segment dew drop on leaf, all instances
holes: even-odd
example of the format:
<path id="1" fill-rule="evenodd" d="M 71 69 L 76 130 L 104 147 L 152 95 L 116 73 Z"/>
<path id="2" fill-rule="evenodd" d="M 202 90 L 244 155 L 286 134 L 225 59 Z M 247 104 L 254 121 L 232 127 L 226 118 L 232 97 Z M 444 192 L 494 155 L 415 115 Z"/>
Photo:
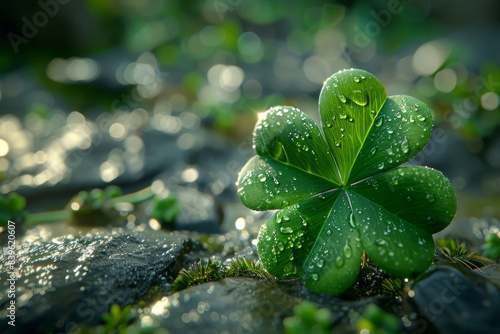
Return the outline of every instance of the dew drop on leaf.
<path id="1" fill-rule="evenodd" d="M 293 233 L 293 229 L 289 227 L 282 227 L 284 226 L 280 227 L 280 231 L 285 234 L 291 234 Z"/>
<path id="2" fill-rule="evenodd" d="M 347 101 L 346 97 L 344 95 L 340 94 L 338 96 L 340 100 L 342 103 L 346 103 Z"/>
<path id="3" fill-rule="evenodd" d="M 337 256 L 337 257 L 335 261 L 336 266 L 339 268 L 341 268 L 344 264 L 344 258 L 341 256 Z"/>
<path id="4" fill-rule="evenodd" d="M 378 164 L 378 169 L 380 169 L 380 170 L 384 168 L 384 162 L 382 162 Z"/>
<path id="5" fill-rule="evenodd" d="M 347 114 L 340 114 L 339 117 L 341 119 L 347 119 Z"/>
<path id="6" fill-rule="evenodd" d="M 422 122 L 426 120 L 425 116 L 419 114 L 418 116 L 417 114 L 417 119 Z"/>
<path id="7" fill-rule="evenodd" d="M 376 127 L 380 127 L 383 123 L 383 117 L 380 117 L 380 116 L 376 118 L 374 124 Z"/>
<path id="8" fill-rule="evenodd" d="M 387 243 L 384 239 L 377 239 L 375 242 L 377 246 L 378 252 L 379 250 L 380 255 L 385 255 L 386 251 Z"/>
<path id="9" fill-rule="evenodd" d="M 404 137 L 403 141 L 401 143 L 401 148 L 402 152 L 406 154 L 407 153 L 409 152 L 409 148 L 408 139 L 407 137 Z"/>
<path id="10" fill-rule="evenodd" d="M 317 265 L 319 268 L 323 267 L 324 263 L 324 261 L 325 260 L 321 259 L 317 261 Z"/>
<path id="11" fill-rule="evenodd" d="M 352 254 L 352 249 L 350 245 L 346 242 L 346 243 L 343 250 L 344 250 L 344 254 L 347 259 L 351 258 Z"/>
<path id="12" fill-rule="evenodd" d="M 426 194 L 426 199 L 431 203 L 435 202 L 436 200 L 435 196 L 433 194 L 429 193 Z"/>
<path id="13" fill-rule="evenodd" d="M 354 103 L 355 102 L 357 105 L 362 106 L 366 106 L 368 103 L 368 96 L 365 92 L 359 91 L 354 91 L 351 95 L 350 97 Z"/>
<path id="14" fill-rule="evenodd" d="M 359 83 L 360 82 L 360 78 L 356 76 L 354 78 L 354 82 Z"/>
<path id="15" fill-rule="evenodd" d="M 258 178 L 260 182 L 265 182 L 266 180 L 266 176 L 264 174 L 260 174 L 259 173 Z"/>
<path id="16" fill-rule="evenodd" d="M 332 230 L 331 229 L 327 229 L 326 233 L 327 235 L 331 235 L 332 234 Z"/>
<path id="17" fill-rule="evenodd" d="M 313 273 L 311 276 L 313 280 L 317 281 L 319 279 L 319 275 L 317 273 Z"/>
<path id="18" fill-rule="evenodd" d="M 277 245 L 280 252 L 284 250 L 284 244 L 280 242 L 279 241 L 278 245 Z"/>
<path id="19" fill-rule="evenodd" d="M 372 147 L 369 152 L 370 152 L 371 155 L 374 155 L 377 151 L 378 148 L 376 147 Z"/>

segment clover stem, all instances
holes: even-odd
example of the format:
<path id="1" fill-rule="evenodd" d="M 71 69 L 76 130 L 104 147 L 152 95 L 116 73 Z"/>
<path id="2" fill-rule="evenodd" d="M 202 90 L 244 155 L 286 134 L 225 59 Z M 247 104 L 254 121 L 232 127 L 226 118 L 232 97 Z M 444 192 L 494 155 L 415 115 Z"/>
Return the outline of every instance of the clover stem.
<path id="1" fill-rule="evenodd" d="M 55 211 L 29 214 L 26 220 L 26 225 L 29 226 L 35 226 L 40 224 L 54 222 L 63 221 L 68 219 L 70 215 L 68 211 L 64 210 L 60 210 L 62 211 Z"/>

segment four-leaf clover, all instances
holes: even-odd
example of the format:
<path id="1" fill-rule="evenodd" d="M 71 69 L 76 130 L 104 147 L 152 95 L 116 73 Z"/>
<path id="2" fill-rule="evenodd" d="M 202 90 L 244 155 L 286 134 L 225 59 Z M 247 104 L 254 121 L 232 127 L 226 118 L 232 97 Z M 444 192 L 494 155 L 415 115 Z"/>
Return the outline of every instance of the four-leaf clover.
<path id="1" fill-rule="evenodd" d="M 325 82 L 319 98 L 320 127 L 308 116 L 296 108 L 285 106 L 273 107 L 260 116 L 255 128 L 253 140 L 257 156 L 250 159 L 240 172 L 237 183 L 239 196 L 246 206 L 255 210 L 281 209 L 268 219 L 260 229 L 257 247 L 262 264 L 270 274 L 283 279 L 300 277 L 306 287 L 312 291 L 337 295 L 348 289 L 355 281 L 359 272 L 364 252 L 378 266 L 392 276 L 408 277 L 425 270 L 432 263 L 435 248 L 432 235 L 447 226 L 453 218 L 456 208 L 455 193 L 448 179 L 437 170 L 418 166 L 397 167 L 409 160 L 422 150 L 429 140 L 433 124 L 431 112 L 423 102 L 410 96 L 387 96 L 384 87 L 372 74 L 362 70 L 351 69 L 337 72 Z"/>

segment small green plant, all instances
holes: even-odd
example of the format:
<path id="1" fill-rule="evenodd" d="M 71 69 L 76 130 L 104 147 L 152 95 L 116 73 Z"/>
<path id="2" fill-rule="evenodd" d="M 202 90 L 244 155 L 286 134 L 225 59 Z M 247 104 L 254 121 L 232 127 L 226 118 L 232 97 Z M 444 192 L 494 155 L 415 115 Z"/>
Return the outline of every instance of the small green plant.
<path id="1" fill-rule="evenodd" d="M 500 257 L 500 233 L 498 232 L 496 233 L 491 233 L 485 236 L 485 242 L 483 246 L 482 247 L 483 254 L 489 258 L 496 260 Z"/>
<path id="2" fill-rule="evenodd" d="M 396 334 L 400 332 L 398 319 L 395 315 L 388 313 L 384 311 L 375 304 L 368 305 L 363 314 L 363 315 L 358 324 L 358 329 L 359 333 L 364 334 Z"/>
<path id="3" fill-rule="evenodd" d="M 109 186 L 103 190 L 98 188 L 93 189 L 90 191 L 80 191 L 70 202 L 71 221 L 76 224 L 83 225 L 105 225 L 117 220 L 120 216 L 114 205 L 113 199 L 121 196 L 121 189 L 116 186 Z"/>
<path id="4" fill-rule="evenodd" d="M 126 334 L 128 325 L 131 320 L 131 313 L 132 307 L 130 304 L 122 309 L 118 304 L 113 304 L 110 309 L 109 313 L 102 314 L 102 319 L 104 323 L 104 333 L 113 333 Z"/>
<path id="5" fill-rule="evenodd" d="M 156 196 L 152 199 L 151 204 L 151 212 L 150 216 L 165 224 L 172 224 L 174 221 L 177 215 L 181 212 L 181 208 L 178 204 L 177 200 L 177 196 L 171 194 L 165 197 Z"/>
<path id="6" fill-rule="evenodd" d="M 437 244 L 439 248 L 441 253 L 449 260 L 454 263 L 459 263 L 463 265 L 467 268 L 471 270 L 480 268 L 488 265 L 493 263 L 492 260 L 484 256 L 475 253 L 471 251 L 466 247 L 464 243 L 458 242 L 454 239 L 450 238 L 441 238 L 436 240 L 436 244 Z"/>
<path id="7" fill-rule="evenodd" d="M 219 280 L 224 278 L 226 270 L 225 266 L 219 261 L 214 260 L 208 261 L 199 261 L 191 265 L 188 269 L 184 268 L 180 271 L 178 276 L 174 281 L 172 287 L 172 291 L 179 291 L 195 285 L 201 284 L 206 282 Z"/>
<path id="8" fill-rule="evenodd" d="M 325 81 L 319 100 L 321 128 L 308 116 L 296 108 L 284 106 L 274 107 L 261 115 L 252 136 L 257 156 L 250 159 L 240 172 L 237 183 L 239 196 L 246 206 L 255 210 L 281 209 L 265 222 L 259 233 L 258 250 L 262 265 L 270 274 L 283 279 L 300 277 L 309 290 L 337 295 L 345 291 L 354 283 L 360 270 L 363 252 L 379 267 L 392 276 L 404 278 L 426 270 L 433 261 L 435 248 L 432 235 L 447 226 L 454 216 L 456 209 L 455 192 L 448 179 L 434 169 L 416 166 L 397 167 L 409 160 L 422 150 L 429 140 L 433 125 L 431 112 L 423 102 L 410 96 L 387 96 L 384 87 L 372 74 L 362 70 L 352 69 L 338 72 Z"/>
<path id="9" fill-rule="evenodd" d="M 272 280 L 272 276 L 271 276 L 261 268 L 260 263 L 255 260 L 251 260 L 246 258 L 237 258 L 232 262 L 227 265 L 227 278 L 232 276 L 237 277 L 246 277 L 261 278 L 269 280 Z"/>
<path id="10" fill-rule="evenodd" d="M 273 277 L 263 270 L 257 261 L 244 258 L 239 258 L 225 265 L 216 260 L 206 261 L 199 261 L 193 264 L 187 269 L 183 268 L 173 283 L 172 291 L 179 291 L 195 285 L 211 281 L 215 281 L 229 277 L 243 277 L 260 278 L 272 281 Z"/>
<path id="11" fill-rule="evenodd" d="M 389 278 L 384 279 L 382 283 L 382 290 L 384 294 L 385 295 L 393 297 L 400 298 L 403 294 L 405 285 L 403 280 L 399 279 L 401 278 L 387 277 Z"/>
<path id="12" fill-rule="evenodd" d="M 294 317 L 285 318 L 283 322 L 286 334 L 327 334 L 331 333 L 331 329 L 333 322 L 333 318 L 330 311 L 326 309 L 320 309 L 314 304 L 308 301 L 303 301 L 294 308 Z"/>

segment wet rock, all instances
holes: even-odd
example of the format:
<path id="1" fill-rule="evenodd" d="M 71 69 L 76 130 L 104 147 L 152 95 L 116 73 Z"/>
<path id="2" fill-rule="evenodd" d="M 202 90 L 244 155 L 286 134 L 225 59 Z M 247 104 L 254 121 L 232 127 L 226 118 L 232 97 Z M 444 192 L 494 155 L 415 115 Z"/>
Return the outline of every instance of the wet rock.
<path id="1" fill-rule="evenodd" d="M 168 234 L 157 231 L 142 231 L 144 232 L 124 233 L 95 232 L 84 236 L 74 237 L 70 236 L 55 238 L 47 242 L 23 242 L 17 250 L 17 263 L 13 266 L 19 272 L 15 290 L 16 327 L 7 326 L 7 320 L 0 323 L 0 332 L 19 333 L 39 333 L 51 330 L 68 332 L 77 324 L 95 325 L 99 323 L 104 312 L 108 312 L 113 303 L 118 303 L 121 307 L 138 302 L 155 282 L 174 279 L 183 264 L 184 253 L 192 249 L 195 244 L 189 239 L 179 234 Z M 0 257 L 2 290 L 0 294 L 1 318 L 6 319 L 7 306 L 11 299 L 8 295 L 8 279 L 11 271 L 6 261 L 7 253 L 2 253 Z"/>
<path id="2" fill-rule="evenodd" d="M 272 283 L 261 280 L 257 280 L 246 278 L 228 278 L 220 281 L 209 282 L 184 290 L 162 299 L 152 306 L 152 311 L 150 315 L 160 321 L 162 327 L 166 328 L 173 333 L 208 333 L 274 333 L 283 331 L 282 323 L 284 316 L 291 314 L 293 308 L 301 299 L 288 294 Z"/>
<path id="3" fill-rule="evenodd" d="M 416 304 L 423 317 L 411 321 L 416 332 L 422 332 L 434 327 L 441 333 L 493 333 L 498 326 L 498 311 L 500 307 L 500 289 L 484 277 L 471 272 L 465 274 L 452 267 L 442 266 L 415 284 L 412 291 L 413 297 L 408 297 L 410 302 Z"/>

